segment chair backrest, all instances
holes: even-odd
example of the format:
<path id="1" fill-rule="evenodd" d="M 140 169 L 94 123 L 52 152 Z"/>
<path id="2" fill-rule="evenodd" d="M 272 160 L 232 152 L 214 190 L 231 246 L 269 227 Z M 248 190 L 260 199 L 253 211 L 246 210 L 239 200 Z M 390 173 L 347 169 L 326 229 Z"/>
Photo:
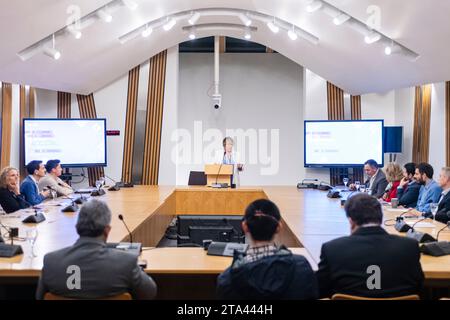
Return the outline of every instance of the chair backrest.
<path id="1" fill-rule="evenodd" d="M 200 186 L 205 186 L 207 183 L 207 179 L 205 173 L 202 171 L 190 171 L 188 185 L 193 186 L 197 185 Z"/>
<path id="2" fill-rule="evenodd" d="M 412 295 L 396 297 L 386 298 L 371 298 L 341 294 L 336 294 L 332 296 L 331 300 L 371 300 L 375 301 L 380 300 L 420 300 L 420 297 L 417 295 Z"/>
<path id="3" fill-rule="evenodd" d="M 120 294 L 115 296 L 99 298 L 94 300 L 132 300 L 132 297 L 130 293 L 126 292 L 127 293 Z M 44 300 L 84 300 L 81 298 L 77 299 L 71 298 L 69 298 L 61 296 L 47 292 L 44 296 Z"/>

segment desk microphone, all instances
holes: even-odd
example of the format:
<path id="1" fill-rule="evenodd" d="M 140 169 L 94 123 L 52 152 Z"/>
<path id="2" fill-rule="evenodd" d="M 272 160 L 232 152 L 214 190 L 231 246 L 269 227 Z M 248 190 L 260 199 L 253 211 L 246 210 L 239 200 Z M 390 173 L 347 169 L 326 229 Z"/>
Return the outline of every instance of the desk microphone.
<path id="1" fill-rule="evenodd" d="M 450 227 L 450 222 L 448 222 L 446 226 L 441 229 L 437 234 L 436 238 L 436 242 L 428 243 L 423 244 L 420 248 L 421 252 L 425 254 L 438 257 L 441 256 L 449 255 L 450 253 L 450 242 L 446 241 L 440 242 L 438 241 L 440 233 L 445 229 Z"/>
<path id="2" fill-rule="evenodd" d="M 414 227 L 419 223 L 429 218 L 424 218 L 420 219 L 412 225 L 410 230 L 408 230 L 406 236 L 413 239 L 417 240 L 420 243 L 436 242 L 437 240 L 430 235 L 426 233 L 418 232 L 420 231 L 416 231 L 415 232 Z"/>
<path id="3" fill-rule="evenodd" d="M 131 244 L 133 243 L 132 234 L 130 230 L 124 220 L 124 218 L 122 214 L 119 214 L 118 216 L 119 220 L 121 220 L 128 232 L 129 233 L 130 243 Z"/>
<path id="4" fill-rule="evenodd" d="M 222 166 L 223 166 L 223 161 L 226 154 L 226 152 L 224 152 L 221 163 L 219 167 L 218 174 L 217 172 L 215 184 L 212 186 L 215 188 L 221 188 L 221 184 L 219 187 L 218 182 L 218 180 Z"/>
<path id="5" fill-rule="evenodd" d="M 403 216 L 411 211 L 411 209 L 408 209 L 408 210 L 404 212 L 394 220 L 396 220 L 395 226 L 395 230 L 402 233 L 407 232 L 413 228 L 407 224 L 404 220 Z"/>

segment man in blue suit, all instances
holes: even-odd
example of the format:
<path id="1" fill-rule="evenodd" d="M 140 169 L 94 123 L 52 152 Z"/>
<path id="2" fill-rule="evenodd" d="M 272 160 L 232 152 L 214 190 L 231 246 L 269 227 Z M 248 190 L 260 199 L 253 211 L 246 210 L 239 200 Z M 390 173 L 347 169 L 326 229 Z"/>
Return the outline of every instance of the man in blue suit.
<path id="1" fill-rule="evenodd" d="M 34 160 L 27 164 L 26 168 L 29 175 L 24 179 L 21 185 L 20 190 L 21 194 L 25 196 L 25 200 L 32 205 L 36 205 L 40 203 L 50 195 L 50 190 L 39 192 L 38 185 L 39 180 L 44 176 L 46 171 L 43 162 L 38 160 Z"/>

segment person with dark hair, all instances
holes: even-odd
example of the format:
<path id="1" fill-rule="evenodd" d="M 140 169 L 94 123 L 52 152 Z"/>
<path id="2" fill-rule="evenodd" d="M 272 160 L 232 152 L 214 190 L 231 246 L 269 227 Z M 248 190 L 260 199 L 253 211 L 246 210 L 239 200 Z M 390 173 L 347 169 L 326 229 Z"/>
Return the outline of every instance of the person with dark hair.
<path id="1" fill-rule="evenodd" d="M 11 213 L 16 211 L 22 209 L 29 207 L 29 205 L 26 201 L 24 197 L 20 192 L 19 181 L 19 172 L 16 168 L 12 167 L 6 167 L 1 170 L 0 175 L 0 205 L 3 210 L 7 213 Z"/>
<path id="2" fill-rule="evenodd" d="M 426 216 L 431 216 L 431 210 L 430 205 L 433 203 L 438 203 L 442 192 L 442 189 L 437 182 L 433 180 L 434 171 L 432 166 L 427 163 L 420 163 L 415 170 L 415 174 L 414 178 L 421 186 L 417 203 L 416 210 L 416 214 Z"/>
<path id="3" fill-rule="evenodd" d="M 128 252 L 106 247 L 106 242 L 111 230 L 111 212 L 106 203 L 98 200 L 92 199 L 84 204 L 80 210 L 76 227 L 79 238 L 73 246 L 49 253 L 44 256 L 43 266 L 36 293 L 36 297 L 39 301 L 44 298 L 45 293 L 49 292 L 63 297 L 79 299 L 99 299 L 113 296 L 128 292 L 136 299 L 153 299 L 156 295 L 157 288 L 155 282 L 139 267 L 136 255 Z M 78 267 L 79 277 L 78 281 L 72 281 L 74 274 L 74 266 Z M 72 288 L 67 284 L 75 282 Z"/>
<path id="4" fill-rule="evenodd" d="M 369 191 L 369 194 L 378 199 L 382 198 L 388 185 L 388 182 L 384 173 L 379 167 L 378 163 L 375 160 L 371 159 L 364 162 L 364 171 L 368 178 L 364 183 L 366 187 Z M 355 185 L 351 183 L 350 188 L 351 190 L 355 190 Z"/>
<path id="5" fill-rule="evenodd" d="M 224 271 L 218 278 L 217 287 L 217 296 L 221 299 L 276 299 L 289 300 L 294 299 L 299 300 L 314 299 L 318 298 L 318 292 L 316 278 L 309 262 L 302 255 L 295 255 L 283 246 L 274 245 L 274 238 L 280 231 L 282 227 L 280 212 L 277 206 L 269 200 L 261 199 L 253 202 L 247 207 L 242 224 L 243 230 L 250 241 L 249 248 L 245 254 L 236 255 L 231 266 Z"/>
<path id="6" fill-rule="evenodd" d="M 47 173 L 47 175 L 40 179 L 39 184 L 39 190 L 51 189 L 57 192 L 57 196 L 66 196 L 74 192 L 72 188 L 59 177 L 62 175 L 62 168 L 59 160 L 48 160 L 45 166 Z"/>
<path id="7" fill-rule="evenodd" d="M 398 205 L 407 208 L 414 208 L 417 206 L 417 202 L 421 186 L 414 178 L 416 167 L 416 163 L 408 163 L 404 165 L 403 172 L 403 178 L 400 182 L 400 184 L 397 190 L 397 197 L 399 201 Z"/>
<path id="8" fill-rule="evenodd" d="M 32 205 L 37 205 L 50 196 L 50 191 L 46 190 L 41 192 L 39 190 L 38 183 L 41 178 L 45 176 L 45 169 L 44 165 L 41 161 L 37 160 L 33 160 L 27 164 L 26 168 L 28 173 L 28 175 L 23 181 L 20 188 L 20 192 L 24 195 L 26 201 Z"/>
<path id="9" fill-rule="evenodd" d="M 366 194 L 357 194 L 346 201 L 345 210 L 351 229 L 351 235 L 333 240 L 322 245 L 319 267 L 317 275 L 321 297 L 330 297 L 337 293 L 373 298 L 383 298 L 419 294 L 423 284 L 424 277 L 420 262 L 420 252 L 417 240 L 388 234 L 381 226 L 383 219 L 382 207 L 378 200 Z"/>

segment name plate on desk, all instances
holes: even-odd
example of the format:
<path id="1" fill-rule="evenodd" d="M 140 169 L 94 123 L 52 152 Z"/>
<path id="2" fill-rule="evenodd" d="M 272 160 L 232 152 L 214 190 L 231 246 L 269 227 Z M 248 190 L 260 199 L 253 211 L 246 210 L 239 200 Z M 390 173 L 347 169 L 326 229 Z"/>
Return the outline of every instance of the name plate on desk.
<path id="1" fill-rule="evenodd" d="M 128 252 L 134 255 L 139 256 L 142 250 L 142 244 L 133 242 L 134 243 L 125 242 L 122 242 L 118 243 L 107 243 L 106 246 L 108 248 L 119 250 L 123 251 Z"/>

